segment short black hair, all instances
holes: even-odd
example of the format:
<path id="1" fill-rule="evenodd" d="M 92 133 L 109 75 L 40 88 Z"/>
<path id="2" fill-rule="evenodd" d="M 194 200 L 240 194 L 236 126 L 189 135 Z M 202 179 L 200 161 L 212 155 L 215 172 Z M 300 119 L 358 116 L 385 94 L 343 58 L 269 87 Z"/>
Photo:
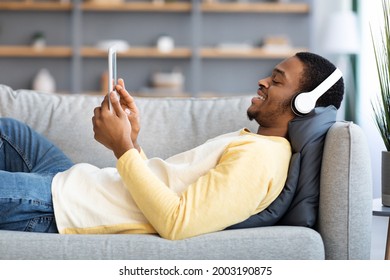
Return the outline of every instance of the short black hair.
<path id="1" fill-rule="evenodd" d="M 304 64 L 304 69 L 301 77 L 300 84 L 300 92 L 307 92 L 312 90 L 315 88 L 329 76 L 331 75 L 336 68 L 335 65 L 325 58 L 319 55 L 313 53 L 307 52 L 299 52 L 294 55 Z M 328 91 L 317 100 L 316 107 L 326 107 L 330 105 L 334 105 L 338 109 L 343 99 L 344 93 L 344 83 L 343 78 L 340 78 Z"/>

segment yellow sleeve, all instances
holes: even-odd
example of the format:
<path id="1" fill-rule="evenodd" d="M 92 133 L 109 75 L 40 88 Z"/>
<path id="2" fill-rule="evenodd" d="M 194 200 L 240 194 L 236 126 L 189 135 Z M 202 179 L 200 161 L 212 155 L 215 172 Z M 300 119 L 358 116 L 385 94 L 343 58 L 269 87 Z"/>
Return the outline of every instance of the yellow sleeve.
<path id="1" fill-rule="evenodd" d="M 143 160 L 147 160 L 148 159 L 145 153 L 144 154 L 144 150 L 141 148 L 140 152 L 139 152 L 141 157 Z"/>
<path id="2" fill-rule="evenodd" d="M 147 219 L 161 236 L 168 239 L 181 239 L 220 230 L 239 222 L 264 209 L 277 197 L 284 185 L 291 154 L 289 148 L 272 150 L 256 142 L 245 143 L 239 142 L 228 147 L 218 162 L 217 166 L 188 187 L 184 193 L 176 194 L 158 179 L 148 168 L 138 152 L 134 149 L 127 152 L 118 160 L 117 168 L 129 192 Z"/>

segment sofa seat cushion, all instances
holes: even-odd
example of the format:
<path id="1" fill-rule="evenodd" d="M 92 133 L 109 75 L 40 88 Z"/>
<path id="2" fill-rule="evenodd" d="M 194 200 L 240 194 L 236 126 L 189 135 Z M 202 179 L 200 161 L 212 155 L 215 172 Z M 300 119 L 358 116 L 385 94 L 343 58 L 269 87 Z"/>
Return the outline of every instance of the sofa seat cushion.
<path id="1" fill-rule="evenodd" d="M 128 260 L 151 259 L 197 259 L 201 260 L 206 259 L 246 259 L 251 260 L 260 259 L 271 260 L 276 259 L 280 260 L 287 259 L 325 259 L 324 246 L 320 235 L 314 230 L 301 227 L 294 227 L 276 226 L 251 229 L 223 231 L 177 241 L 170 241 L 154 235 L 66 235 L 4 231 L 0 232 L 0 246 L 1 250 L 0 259 L 88 259 L 124 259 Z"/>

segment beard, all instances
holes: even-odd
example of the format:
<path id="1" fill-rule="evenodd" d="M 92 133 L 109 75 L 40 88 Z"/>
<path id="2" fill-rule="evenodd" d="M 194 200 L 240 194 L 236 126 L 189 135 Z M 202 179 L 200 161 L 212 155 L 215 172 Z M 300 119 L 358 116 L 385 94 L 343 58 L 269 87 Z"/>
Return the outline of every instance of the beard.
<path id="1" fill-rule="evenodd" d="M 252 121 L 256 118 L 257 114 L 254 114 L 256 113 L 250 111 L 250 108 L 248 108 L 247 112 L 247 116 L 250 121 Z"/>
<path id="2" fill-rule="evenodd" d="M 263 113 L 255 107 L 252 104 L 247 110 L 247 116 L 250 121 L 256 120 L 256 122 L 260 125 L 271 122 L 273 122 L 273 120 L 278 118 L 278 116 L 285 114 L 291 107 L 291 100 L 286 100 L 286 101 L 279 103 L 278 107 L 264 113 Z"/>

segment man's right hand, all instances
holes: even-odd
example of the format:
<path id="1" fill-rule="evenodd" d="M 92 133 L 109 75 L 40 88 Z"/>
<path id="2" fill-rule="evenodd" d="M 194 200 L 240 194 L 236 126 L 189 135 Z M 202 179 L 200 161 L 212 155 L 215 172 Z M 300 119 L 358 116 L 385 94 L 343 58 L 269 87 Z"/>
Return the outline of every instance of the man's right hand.
<path id="1" fill-rule="evenodd" d="M 125 88 L 125 84 L 123 79 L 118 79 L 118 83 L 115 87 L 116 90 L 120 97 L 120 103 L 123 109 L 126 113 L 131 124 L 132 129 L 131 132 L 131 139 L 135 148 L 139 151 L 140 151 L 140 147 L 137 140 L 140 129 L 140 117 L 138 107 L 137 107 L 134 99 Z"/>

